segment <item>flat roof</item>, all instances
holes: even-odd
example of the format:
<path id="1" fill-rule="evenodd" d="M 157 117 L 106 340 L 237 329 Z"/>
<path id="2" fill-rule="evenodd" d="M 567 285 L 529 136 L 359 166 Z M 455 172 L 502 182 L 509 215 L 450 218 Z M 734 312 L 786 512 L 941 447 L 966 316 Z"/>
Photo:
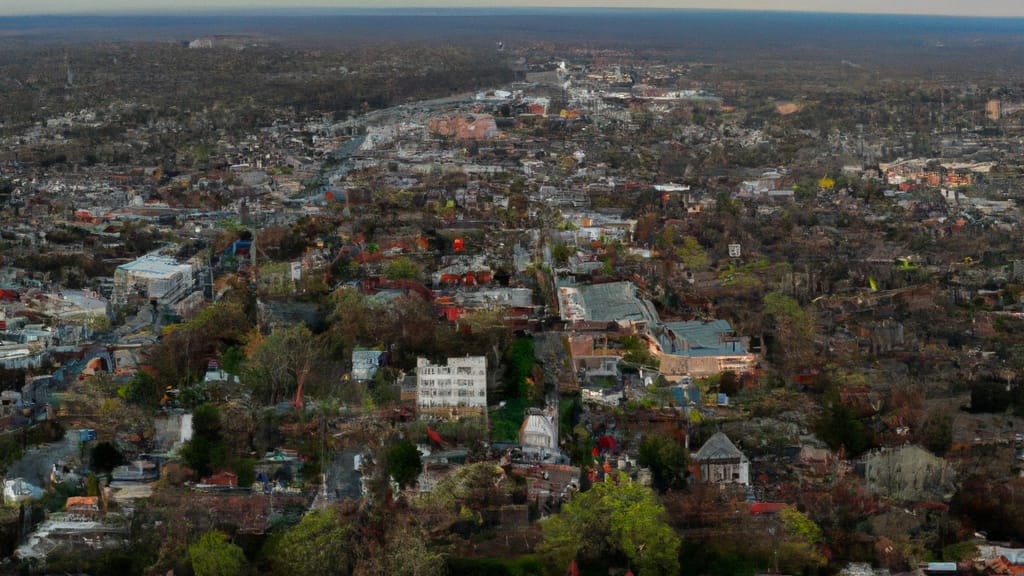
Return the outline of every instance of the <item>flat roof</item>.
<path id="1" fill-rule="evenodd" d="M 191 266 L 180 263 L 170 257 L 154 255 L 145 255 L 133 261 L 120 265 L 116 269 L 138 276 L 145 276 L 159 278 L 171 276 L 186 269 L 191 270 Z"/>

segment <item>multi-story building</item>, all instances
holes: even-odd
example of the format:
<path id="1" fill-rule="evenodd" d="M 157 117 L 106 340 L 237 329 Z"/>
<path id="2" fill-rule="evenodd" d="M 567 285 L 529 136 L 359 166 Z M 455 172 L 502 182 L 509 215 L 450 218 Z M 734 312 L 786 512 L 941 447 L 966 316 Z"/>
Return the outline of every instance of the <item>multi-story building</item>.
<path id="1" fill-rule="evenodd" d="M 487 366 L 486 357 L 481 356 L 448 358 L 446 365 L 436 365 L 423 358 L 417 360 L 417 406 L 421 415 L 427 415 L 449 417 L 483 414 L 487 407 Z"/>
<path id="2" fill-rule="evenodd" d="M 174 258 L 151 254 L 147 254 L 131 262 L 118 266 L 114 274 L 114 287 L 112 300 L 114 304 L 126 304 L 131 296 L 137 295 L 149 300 L 155 300 L 160 304 L 175 304 L 183 298 L 192 290 L 194 283 L 192 265 L 177 262 Z"/>

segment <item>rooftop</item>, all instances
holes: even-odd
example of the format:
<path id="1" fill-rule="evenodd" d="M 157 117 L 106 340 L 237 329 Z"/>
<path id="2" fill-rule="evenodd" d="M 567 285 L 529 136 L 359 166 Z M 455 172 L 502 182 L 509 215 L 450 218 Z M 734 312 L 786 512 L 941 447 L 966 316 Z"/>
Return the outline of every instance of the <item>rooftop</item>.
<path id="1" fill-rule="evenodd" d="M 733 329 L 729 322 L 721 319 L 706 322 L 700 321 L 669 322 L 664 325 L 667 331 L 659 337 L 659 342 L 666 353 L 693 356 L 718 356 L 741 355 L 747 354 L 744 342 L 740 339 L 733 337 Z"/>
<path id="2" fill-rule="evenodd" d="M 636 293 L 636 286 L 630 282 L 615 282 L 611 283 L 560 288 L 559 297 L 563 318 L 572 321 L 612 322 L 625 321 L 646 322 L 653 326 L 659 323 L 659 317 L 652 303 L 648 300 L 639 298 Z"/>
<path id="3" fill-rule="evenodd" d="M 147 254 L 131 262 L 118 266 L 117 270 L 137 276 L 161 278 L 170 276 L 184 269 L 190 269 L 190 266 L 186 264 L 181 264 L 171 257 L 161 256 L 153 254 Z"/>
<path id="4" fill-rule="evenodd" d="M 743 454 L 732 442 L 724 432 L 717 432 L 706 441 L 700 449 L 693 457 L 693 461 L 715 461 L 741 459 L 746 459 Z"/>

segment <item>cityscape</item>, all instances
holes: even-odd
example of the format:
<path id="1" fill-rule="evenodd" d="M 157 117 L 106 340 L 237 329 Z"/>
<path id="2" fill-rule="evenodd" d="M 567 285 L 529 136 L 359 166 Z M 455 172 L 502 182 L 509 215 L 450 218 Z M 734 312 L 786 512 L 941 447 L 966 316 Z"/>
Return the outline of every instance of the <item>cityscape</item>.
<path id="1" fill-rule="evenodd" d="M 1012 575 L 1024 566 L 1024 18 L 556 8 L 453 10 L 263 10 L 195 14 L 0 16 L 0 574 L 317 575 Z"/>

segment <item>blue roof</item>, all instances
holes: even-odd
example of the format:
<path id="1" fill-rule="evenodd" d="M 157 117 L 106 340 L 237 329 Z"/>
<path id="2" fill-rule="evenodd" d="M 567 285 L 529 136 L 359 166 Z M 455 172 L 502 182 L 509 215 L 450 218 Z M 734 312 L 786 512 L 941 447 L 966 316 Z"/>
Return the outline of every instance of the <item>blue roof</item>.
<path id="1" fill-rule="evenodd" d="M 733 335 L 733 329 L 727 320 L 719 319 L 707 322 L 699 321 L 669 322 L 663 326 L 668 330 L 658 337 L 664 353 L 685 356 L 716 356 L 747 355 L 743 341 L 735 340 L 723 340 L 724 337 Z"/>

